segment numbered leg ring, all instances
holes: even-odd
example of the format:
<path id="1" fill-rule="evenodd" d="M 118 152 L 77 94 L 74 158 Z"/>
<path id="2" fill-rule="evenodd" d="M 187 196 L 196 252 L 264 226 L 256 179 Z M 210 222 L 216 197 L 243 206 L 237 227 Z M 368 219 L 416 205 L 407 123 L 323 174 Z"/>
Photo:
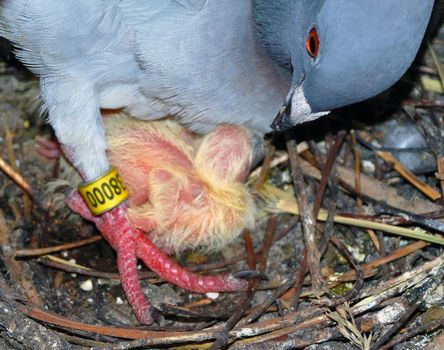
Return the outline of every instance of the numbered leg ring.
<path id="1" fill-rule="evenodd" d="M 114 208 L 123 202 L 128 198 L 129 194 L 116 168 L 111 168 L 108 172 L 97 178 L 88 182 L 84 182 L 78 186 L 79 191 L 82 197 L 85 201 L 92 214 L 97 216 L 106 212 Z"/>

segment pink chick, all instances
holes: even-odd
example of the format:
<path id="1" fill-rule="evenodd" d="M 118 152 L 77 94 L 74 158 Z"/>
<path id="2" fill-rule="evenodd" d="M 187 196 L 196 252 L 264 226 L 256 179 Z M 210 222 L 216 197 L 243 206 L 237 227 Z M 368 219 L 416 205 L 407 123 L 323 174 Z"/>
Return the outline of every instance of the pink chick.
<path id="1" fill-rule="evenodd" d="M 71 193 L 68 197 L 68 205 L 86 219 L 93 221 L 106 239 L 117 252 L 118 266 L 123 288 L 136 316 L 142 323 L 151 324 L 158 315 L 142 292 L 137 273 L 137 258 L 141 259 L 147 267 L 166 280 L 192 292 L 233 291 L 243 288 L 246 282 L 231 275 L 206 276 L 196 275 L 174 262 L 165 252 L 178 252 L 188 249 L 218 250 L 230 243 L 246 228 L 253 228 L 255 208 L 251 195 L 244 184 L 260 142 L 244 127 L 223 124 L 204 136 L 193 134 L 171 119 L 146 122 L 130 119 L 122 115 L 105 116 L 108 156 L 112 165 L 116 166 L 131 194 L 128 204 L 99 216 L 92 215 L 77 191 Z"/>

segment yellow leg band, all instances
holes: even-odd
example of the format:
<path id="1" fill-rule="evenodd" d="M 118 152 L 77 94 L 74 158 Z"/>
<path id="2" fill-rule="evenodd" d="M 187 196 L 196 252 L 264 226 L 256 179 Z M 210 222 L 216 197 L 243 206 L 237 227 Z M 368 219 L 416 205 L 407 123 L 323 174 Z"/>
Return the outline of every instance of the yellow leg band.
<path id="1" fill-rule="evenodd" d="M 97 178 L 91 181 L 82 183 L 78 188 L 81 195 L 93 215 L 100 215 L 114 208 L 123 202 L 128 198 L 129 194 L 127 189 L 124 185 L 122 180 L 116 169 L 112 168 L 108 172 Z"/>

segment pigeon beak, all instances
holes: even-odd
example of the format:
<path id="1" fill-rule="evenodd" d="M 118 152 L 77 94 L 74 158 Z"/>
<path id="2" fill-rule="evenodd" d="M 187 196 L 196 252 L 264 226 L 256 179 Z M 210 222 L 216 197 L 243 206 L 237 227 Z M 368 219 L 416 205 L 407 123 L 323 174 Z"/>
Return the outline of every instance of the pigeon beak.
<path id="1" fill-rule="evenodd" d="M 287 96 L 283 105 L 279 111 L 272 124 L 271 123 L 271 128 L 277 132 L 281 132 L 286 130 L 294 126 L 296 124 L 292 120 L 291 116 L 292 102 L 295 91 L 301 89 L 303 83 L 305 79 L 305 73 L 303 73 L 300 79 L 297 83 L 292 86 Z"/>
<path id="2" fill-rule="evenodd" d="M 272 129 L 278 132 L 284 131 L 294 126 L 294 124 L 291 119 L 291 109 L 293 96 L 295 91 L 299 84 L 295 84 L 297 85 L 292 86 L 286 98 L 284 103 L 280 109 L 271 126 Z"/>
<path id="3" fill-rule="evenodd" d="M 298 83 L 292 85 L 283 105 L 278 113 L 271 126 L 272 129 L 278 132 L 282 132 L 299 124 L 316 119 L 329 113 L 329 111 L 325 111 L 313 112 L 312 108 L 306 98 L 304 92 L 303 84 L 305 79 L 305 74 L 302 74 L 302 76 Z"/>

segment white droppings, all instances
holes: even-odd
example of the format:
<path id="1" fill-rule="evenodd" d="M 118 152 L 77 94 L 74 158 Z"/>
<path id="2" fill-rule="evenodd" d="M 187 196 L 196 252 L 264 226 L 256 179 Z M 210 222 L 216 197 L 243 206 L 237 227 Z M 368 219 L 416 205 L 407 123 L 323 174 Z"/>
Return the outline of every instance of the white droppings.
<path id="1" fill-rule="evenodd" d="M 116 303 L 117 305 L 121 305 L 125 303 L 124 302 L 122 298 L 118 297 L 116 299 Z"/>
<path id="2" fill-rule="evenodd" d="M 235 336 L 239 338 L 255 336 L 256 334 L 257 336 L 256 331 L 254 328 L 249 327 L 247 328 L 242 328 L 238 331 L 233 331 Z"/>
<path id="3" fill-rule="evenodd" d="M 362 162 L 362 166 L 364 170 L 365 171 L 369 173 L 374 173 L 375 171 L 375 166 L 373 162 L 367 160 L 363 160 Z"/>
<path id="4" fill-rule="evenodd" d="M 432 289 L 432 288 L 427 291 L 424 297 L 425 304 L 430 308 L 430 307 L 438 305 L 442 305 L 444 298 L 444 284 L 443 286 L 442 284 L 437 286 L 437 288 Z"/>
<path id="5" fill-rule="evenodd" d="M 69 254 L 68 255 L 68 251 L 62 251 L 61 254 L 63 258 L 68 258 Z"/>
<path id="6" fill-rule="evenodd" d="M 280 176 L 281 176 L 281 181 L 284 183 L 290 183 L 292 181 L 292 177 L 291 177 L 289 172 L 283 171 L 285 172 L 282 172 Z"/>
<path id="7" fill-rule="evenodd" d="M 360 251 L 360 247 L 353 245 L 351 245 L 347 247 L 350 251 L 355 259 L 360 263 L 364 262 L 366 258 L 366 254 Z"/>
<path id="8" fill-rule="evenodd" d="M 91 279 L 89 279 L 84 281 L 80 284 L 80 288 L 84 291 L 86 291 L 88 292 L 93 290 L 93 284 Z"/>
<path id="9" fill-rule="evenodd" d="M 390 324 L 399 321 L 399 317 L 406 311 L 404 306 L 398 303 L 394 303 L 396 304 L 390 305 L 388 306 L 378 312 L 377 312 L 376 316 L 375 316 L 379 323 L 384 324 Z"/>
<path id="10" fill-rule="evenodd" d="M 208 292 L 210 293 L 206 293 L 207 298 L 212 299 L 210 300 L 215 300 L 219 297 L 219 293 L 215 292 Z"/>
<path id="11" fill-rule="evenodd" d="M 76 260 L 72 258 L 68 260 L 68 263 L 73 264 L 73 265 L 76 264 Z M 72 278 L 76 278 L 77 276 L 77 274 L 73 273 L 70 274 Z"/>

